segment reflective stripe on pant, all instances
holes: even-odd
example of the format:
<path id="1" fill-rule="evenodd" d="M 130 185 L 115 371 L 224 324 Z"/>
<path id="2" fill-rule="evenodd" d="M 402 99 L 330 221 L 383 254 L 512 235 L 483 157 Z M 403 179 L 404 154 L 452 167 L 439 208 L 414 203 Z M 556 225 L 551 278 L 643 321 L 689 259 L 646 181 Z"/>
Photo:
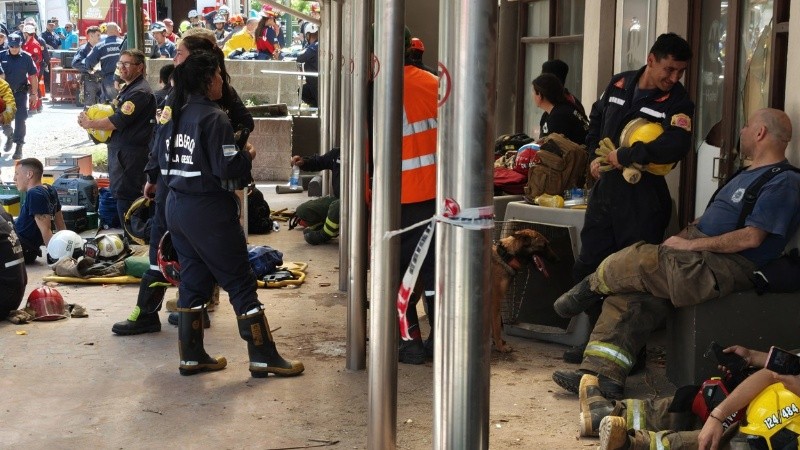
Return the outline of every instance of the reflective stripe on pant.
<path id="1" fill-rule="evenodd" d="M 590 336 L 590 344 L 584 354 L 584 359 L 580 368 L 585 370 L 603 375 L 624 386 L 628 374 L 635 361 L 635 357 L 644 346 L 652 331 L 662 324 L 672 309 L 671 305 L 667 300 L 656 298 L 648 294 L 622 294 L 609 296 L 604 300 L 600 317 Z"/>

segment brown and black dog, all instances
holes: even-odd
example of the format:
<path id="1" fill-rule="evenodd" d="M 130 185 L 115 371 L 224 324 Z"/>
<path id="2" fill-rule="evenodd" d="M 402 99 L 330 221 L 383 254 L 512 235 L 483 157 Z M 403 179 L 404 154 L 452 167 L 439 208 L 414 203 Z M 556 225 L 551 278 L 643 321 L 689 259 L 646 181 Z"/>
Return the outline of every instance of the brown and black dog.
<path id="1" fill-rule="evenodd" d="M 492 337 L 496 350 L 505 353 L 513 350 L 501 337 L 502 329 L 501 308 L 512 279 L 520 268 L 534 262 L 541 271 L 547 276 L 541 257 L 555 262 L 559 259 L 552 250 L 547 239 L 537 231 L 530 229 L 522 229 L 505 238 L 500 239 L 498 243 L 493 246 L 492 257 L 492 284 L 491 313 Z"/>

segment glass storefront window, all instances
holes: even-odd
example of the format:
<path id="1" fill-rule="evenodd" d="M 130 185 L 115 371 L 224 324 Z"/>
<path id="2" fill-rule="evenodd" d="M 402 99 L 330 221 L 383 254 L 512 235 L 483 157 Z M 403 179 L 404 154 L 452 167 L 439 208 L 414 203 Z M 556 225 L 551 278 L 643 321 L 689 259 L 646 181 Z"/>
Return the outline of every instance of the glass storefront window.
<path id="1" fill-rule="evenodd" d="M 742 35 L 739 53 L 740 60 L 739 75 L 737 82 L 740 101 L 737 110 L 737 123 L 740 128 L 754 111 L 769 106 L 769 101 L 768 97 L 770 85 L 769 63 L 772 37 L 773 0 L 749 0 L 744 2 L 742 9 L 741 26 Z"/>
<path id="2" fill-rule="evenodd" d="M 620 65 L 621 71 L 636 70 L 645 65 L 648 52 L 655 39 L 656 0 L 623 0 L 622 13 Z"/>
<path id="3" fill-rule="evenodd" d="M 700 51 L 696 60 L 699 65 L 697 87 L 697 106 L 695 114 L 695 124 L 696 142 L 701 142 L 716 123 L 722 120 L 723 110 L 723 96 L 725 57 L 724 53 L 726 36 L 727 12 L 727 2 L 704 2 L 702 6 L 701 23 Z"/>

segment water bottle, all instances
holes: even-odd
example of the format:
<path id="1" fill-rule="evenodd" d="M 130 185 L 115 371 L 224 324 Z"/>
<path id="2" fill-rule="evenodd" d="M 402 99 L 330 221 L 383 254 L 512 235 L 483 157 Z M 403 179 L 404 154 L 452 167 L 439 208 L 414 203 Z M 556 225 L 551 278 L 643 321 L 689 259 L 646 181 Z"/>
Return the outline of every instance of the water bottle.
<path id="1" fill-rule="evenodd" d="M 540 206 L 548 207 L 563 208 L 564 206 L 564 200 L 562 196 L 556 195 L 542 194 L 534 199 L 535 203 Z"/>
<path id="2" fill-rule="evenodd" d="M 300 188 L 301 184 L 300 183 L 300 170 L 299 166 L 293 164 L 292 169 L 292 173 L 290 178 L 289 183 L 290 188 L 297 189 L 295 188 Z"/>

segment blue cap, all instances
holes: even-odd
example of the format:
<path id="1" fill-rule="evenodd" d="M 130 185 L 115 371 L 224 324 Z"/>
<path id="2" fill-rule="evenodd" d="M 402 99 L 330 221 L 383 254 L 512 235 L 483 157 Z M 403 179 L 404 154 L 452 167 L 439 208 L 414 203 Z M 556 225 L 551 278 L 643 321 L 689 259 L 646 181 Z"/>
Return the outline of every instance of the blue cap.
<path id="1" fill-rule="evenodd" d="M 20 47 L 22 42 L 22 38 L 17 34 L 11 34 L 8 38 L 8 43 L 9 47 Z"/>

